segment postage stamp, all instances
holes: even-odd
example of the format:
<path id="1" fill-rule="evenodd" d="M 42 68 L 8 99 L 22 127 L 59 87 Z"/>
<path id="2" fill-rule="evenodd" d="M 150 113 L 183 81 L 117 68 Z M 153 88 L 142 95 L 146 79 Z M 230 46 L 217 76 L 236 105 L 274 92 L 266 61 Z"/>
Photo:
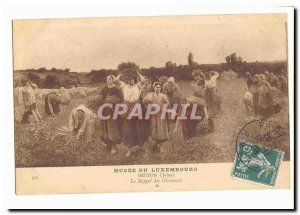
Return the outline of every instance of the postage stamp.
<path id="1" fill-rule="evenodd" d="M 284 154 L 282 151 L 275 149 L 271 149 L 259 146 L 246 142 L 240 142 L 237 147 L 236 156 L 234 163 L 232 174 L 233 177 L 254 182 L 257 183 L 266 185 L 271 186 L 275 185 L 277 175 L 279 170 L 280 164 L 283 158 Z"/>

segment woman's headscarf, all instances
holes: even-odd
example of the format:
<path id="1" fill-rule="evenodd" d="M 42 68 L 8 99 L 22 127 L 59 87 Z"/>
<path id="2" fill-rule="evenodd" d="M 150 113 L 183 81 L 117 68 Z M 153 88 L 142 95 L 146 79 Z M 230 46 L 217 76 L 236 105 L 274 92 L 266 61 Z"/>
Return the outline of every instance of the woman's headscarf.
<path id="1" fill-rule="evenodd" d="M 265 75 L 261 74 L 258 75 L 263 79 L 261 80 L 265 80 Z"/>
<path id="2" fill-rule="evenodd" d="M 154 82 L 153 87 L 154 88 L 158 85 L 160 85 L 162 88 L 162 84 L 159 82 Z"/>
<path id="3" fill-rule="evenodd" d="M 114 81 L 115 77 L 115 76 L 111 74 L 111 75 L 106 76 L 109 77 L 113 79 Z"/>
<path id="4" fill-rule="evenodd" d="M 203 73 L 200 69 L 197 69 L 192 72 L 192 76 L 195 78 L 197 76 L 201 76 L 202 79 L 205 79 L 205 77 Z"/>
<path id="5" fill-rule="evenodd" d="M 167 82 L 171 82 L 175 83 L 175 81 L 174 77 L 169 77 L 167 81 Z"/>

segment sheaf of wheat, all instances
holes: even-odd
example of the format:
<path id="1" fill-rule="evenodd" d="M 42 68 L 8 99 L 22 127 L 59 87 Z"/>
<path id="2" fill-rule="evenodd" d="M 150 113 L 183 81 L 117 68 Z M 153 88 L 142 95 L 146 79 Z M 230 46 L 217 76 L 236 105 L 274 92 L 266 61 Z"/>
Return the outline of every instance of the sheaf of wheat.
<path id="1" fill-rule="evenodd" d="M 66 145 L 70 144 L 74 144 L 79 143 L 79 141 L 72 133 L 67 127 L 68 126 L 62 126 L 62 127 L 55 130 L 53 135 L 51 141 L 58 140 L 62 140 Z"/>

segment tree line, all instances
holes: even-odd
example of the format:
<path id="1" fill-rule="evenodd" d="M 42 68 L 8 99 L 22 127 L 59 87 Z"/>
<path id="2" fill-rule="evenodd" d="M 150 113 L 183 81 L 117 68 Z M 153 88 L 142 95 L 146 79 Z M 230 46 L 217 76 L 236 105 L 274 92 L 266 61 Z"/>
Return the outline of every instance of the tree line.
<path id="1" fill-rule="evenodd" d="M 107 76 L 111 74 L 117 75 L 122 71 L 128 69 L 140 69 L 141 73 L 149 78 L 153 81 L 157 81 L 162 76 L 172 76 L 177 80 L 192 80 L 192 70 L 199 69 L 205 73 L 211 71 L 216 71 L 221 72 L 232 70 L 238 73 L 239 77 L 243 77 L 247 71 L 248 72 L 253 75 L 268 71 L 276 74 L 287 70 L 287 62 L 247 62 L 243 60 L 243 58 L 235 53 L 233 53 L 225 57 L 225 62 L 217 64 L 202 64 L 200 65 L 194 61 L 193 53 L 189 53 L 187 57 L 187 65 L 177 65 L 176 62 L 167 61 L 163 67 L 140 68 L 135 62 L 123 62 L 118 65 L 116 69 L 92 69 L 89 73 L 81 74 L 75 72 L 71 72 L 69 68 L 63 69 L 59 69 L 53 68 L 49 70 L 42 68 L 36 70 L 32 69 L 22 70 L 27 72 L 27 78 L 37 84 L 41 88 L 54 88 L 75 86 L 88 82 L 91 84 L 95 84 L 100 82 L 104 82 Z M 43 74 L 45 72 L 50 72 L 44 78 L 39 74 Z M 61 76 L 64 75 L 64 78 Z"/>

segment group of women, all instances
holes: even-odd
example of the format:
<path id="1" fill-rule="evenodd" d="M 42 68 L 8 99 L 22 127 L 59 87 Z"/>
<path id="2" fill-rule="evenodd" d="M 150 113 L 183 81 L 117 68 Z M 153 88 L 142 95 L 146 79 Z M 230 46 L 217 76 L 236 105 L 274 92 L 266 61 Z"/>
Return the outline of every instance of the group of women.
<path id="1" fill-rule="evenodd" d="M 287 92 L 287 80 L 283 74 L 279 73 L 275 75 L 266 71 L 262 74 L 257 74 L 253 76 L 249 73 L 246 73 L 247 83 L 247 87 L 245 95 L 245 107 L 247 112 L 252 112 L 257 115 L 259 115 L 265 118 L 271 117 L 273 115 L 279 112 L 282 108 L 280 104 L 276 104 L 274 100 L 274 95 L 277 91 L 284 96 Z"/>
<path id="2" fill-rule="evenodd" d="M 116 77 L 109 75 L 106 80 L 107 84 L 101 91 L 103 103 L 109 103 L 115 105 L 121 103 L 127 105 L 127 111 L 116 119 L 110 118 L 106 120 L 100 120 L 101 139 L 105 143 L 112 154 L 117 153 L 116 145 L 122 143 L 126 145 L 128 149 L 125 157 L 129 157 L 134 152 L 140 149 L 143 144 L 148 141 L 154 141 L 154 148 L 163 153 L 162 144 L 169 139 L 169 131 L 167 119 L 162 119 L 158 113 L 150 117 L 149 120 L 139 118 L 136 115 L 129 120 L 126 119 L 136 105 L 141 105 L 144 114 L 147 104 L 158 104 L 160 105 L 169 104 L 167 96 L 161 92 L 162 88 L 162 83 L 156 82 L 151 86 L 151 81 L 145 78 L 137 71 L 137 76 L 130 78 L 127 82 L 121 81 L 121 74 Z M 103 110 L 104 114 L 110 115 L 115 108 L 108 108 Z"/>
<path id="3" fill-rule="evenodd" d="M 210 72 L 206 78 L 201 71 L 197 71 L 193 72 L 194 80 L 191 85 L 193 92 L 193 96 L 183 96 L 179 87 L 172 76 L 165 83 L 157 82 L 153 83 L 148 79 L 142 76 L 138 70 L 135 75 L 125 81 L 122 79 L 121 74 L 116 77 L 112 75 L 107 76 L 105 85 L 100 92 L 103 104 L 108 103 L 114 106 L 117 104 L 124 104 L 128 107 L 126 112 L 114 119 L 111 117 L 105 120 L 98 119 L 96 114 L 83 105 L 80 105 L 71 111 L 69 119 L 69 127 L 72 132 L 78 139 L 85 138 L 85 142 L 97 142 L 101 139 L 106 145 L 111 154 L 117 154 L 117 144 L 124 143 L 127 147 L 126 157 L 128 157 L 133 153 L 140 150 L 143 144 L 147 142 L 151 144 L 153 150 L 162 153 L 164 152 L 162 145 L 169 140 L 169 127 L 170 119 L 161 117 L 163 106 L 167 105 L 170 111 L 176 103 L 180 108 L 175 110 L 177 116 L 181 115 L 183 111 L 181 104 L 198 104 L 196 115 L 202 115 L 201 119 L 195 119 L 191 118 L 192 112 L 191 106 L 187 106 L 185 110 L 186 119 L 175 118 L 175 133 L 182 127 L 184 139 L 202 135 L 200 123 L 211 120 L 208 113 L 208 109 L 218 109 L 216 80 L 220 75 L 216 72 Z M 18 88 L 19 101 L 23 102 L 25 109 L 24 113 L 32 114 L 36 121 L 40 121 L 42 117 L 37 110 L 34 89 L 36 85 L 28 81 L 22 87 Z M 62 100 L 61 95 L 55 92 L 46 94 L 44 100 L 45 114 L 51 116 L 59 113 Z M 147 107 L 152 104 L 156 104 L 161 107 L 159 112 L 153 115 L 148 119 L 141 119 L 135 115 L 129 120 L 126 119 L 136 105 L 140 105 L 142 109 L 142 113 L 145 114 Z M 113 108 L 107 108 L 102 111 L 107 115 L 112 115 Z M 20 121 L 24 122 L 28 122 L 28 118 L 23 114 Z"/>
<path id="4" fill-rule="evenodd" d="M 136 77 L 134 76 L 125 82 L 121 80 L 121 73 L 116 77 L 112 75 L 107 76 L 106 85 L 102 89 L 100 93 L 102 98 L 102 104 L 112 104 L 113 106 L 103 110 L 103 114 L 107 116 L 113 116 L 114 105 L 121 103 L 127 105 L 127 111 L 117 118 L 110 117 L 104 120 L 99 120 L 99 127 L 102 143 L 103 141 L 112 154 L 117 154 L 117 144 L 124 143 L 128 149 L 126 155 L 128 158 L 132 153 L 141 149 L 142 145 L 147 142 L 152 144 L 154 150 L 163 153 L 164 151 L 162 146 L 169 138 L 169 119 L 161 116 L 164 104 L 171 109 L 175 102 L 170 103 L 171 95 L 179 92 L 179 86 L 175 83 L 174 78 L 171 78 L 165 83 L 156 82 L 152 84 L 150 80 L 145 78 L 138 71 Z M 194 75 L 196 80 L 191 84 L 195 95 L 187 97 L 182 97 L 176 100 L 179 104 L 179 109 L 175 110 L 178 117 L 182 111 L 181 104 L 198 104 L 196 113 L 204 117 L 195 119 L 191 118 L 191 114 L 192 110 L 190 105 L 185 111 L 186 115 L 186 119 L 180 119 L 177 117 L 174 133 L 178 131 L 180 124 L 185 139 L 200 135 L 201 131 L 199 124 L 204 121 L 209 121 L 208 110 L 208 103 L 212 108 L 215 104 L 214 92 L 216 89 L 216 80 L 219 74 L 214 72 L 207 78 L 204 77 L 202 72 Z M 141 105 L 143 115 L 149 104 L 156 104 L 161 107 L 159 112 L 153 115 L 148 119 L 141 119 L 137 116 L 131 117 L 129 121 L 127 118 L 136 105 Z M 90 123 L 91 129 L 95 129 L 94 123 Z M 168 92 L 162 89 L 172 89 Z M 204 93 L 208 88 L 210 92 Z"/>

